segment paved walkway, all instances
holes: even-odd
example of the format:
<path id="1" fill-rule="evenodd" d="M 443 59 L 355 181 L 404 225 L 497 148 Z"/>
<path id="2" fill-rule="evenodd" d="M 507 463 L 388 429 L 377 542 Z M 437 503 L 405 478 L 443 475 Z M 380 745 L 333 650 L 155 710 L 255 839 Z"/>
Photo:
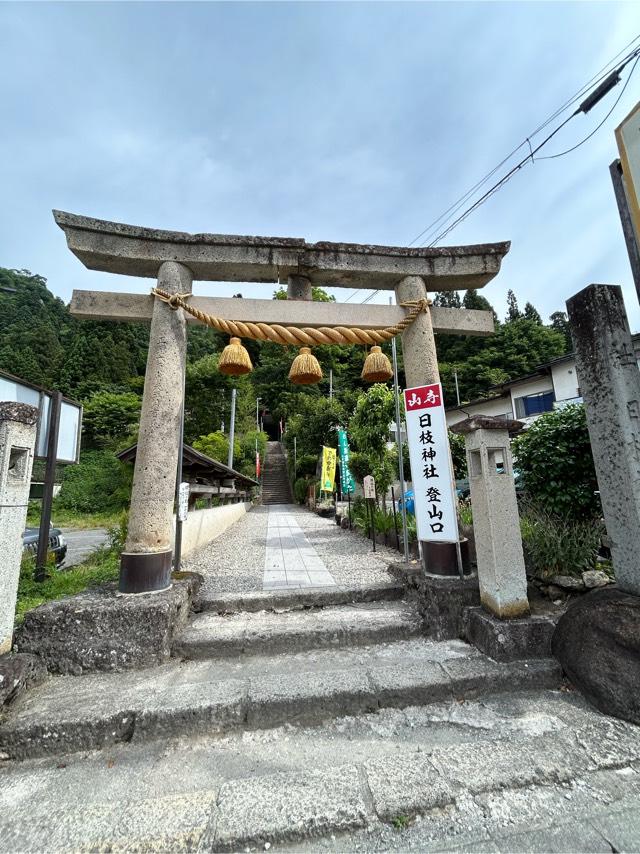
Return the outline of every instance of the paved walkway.
<path id="1" fill-rule="evenodd" d="M 335 581 L 325 564 L 305 535 L 289 505 L 271 505 L 268 509 L 267 534 L 266 543 L 263 586 L 263 590 L 292 589 L 331 586 L 335 586 Z"/>
<path id="2" fill-rule="evenodd" d="M 322 518 L 307 509 L 297 505 L 256 506 L 221 536 L 183 560 L 183 568 L 203 574 L 207 593 L 213 596 L 248 592 L 271 591 L 275 594 L 284 587 L 325 586 L 350 587 L 389 582 L 388 564 L 399 559 L 399 552 L 378 544 L 375 554 L 370 542 L 359 533 L 341 530 L 332 519 Z"/>

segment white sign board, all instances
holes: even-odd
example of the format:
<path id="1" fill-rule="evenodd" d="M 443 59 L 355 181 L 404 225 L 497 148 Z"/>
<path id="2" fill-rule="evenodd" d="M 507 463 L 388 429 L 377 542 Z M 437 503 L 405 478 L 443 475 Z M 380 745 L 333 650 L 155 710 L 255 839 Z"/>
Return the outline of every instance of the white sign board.
<path id="1" fill-rule="evenodd" d="M 187 482 L 181 482 L 179 488 L 178 511 L 178 517 L 179 521 L 184 522 L 187 520 L 188 510 L 188 505 L 190 490 L 190 484 Z"/>
<path id="2" fill-rule="evenodd" d="M 638 244 L 640 247 L 640 104 L 638 104 L 616 129 L 615 133 L 621 161 L 626 194 Z"/>
<path id="3" fill-rule="evenodd" d="M 38 408 L 39 414 L 35 452 L 35 458 L 46 459 L 47 453 L 49 416 L 51 404 L 51 392 L 25 382 L 8 374 L 0 373 L 0 401 L 8 401 L 26 403 Z M 64 398 L 61 405 L 57 451 L 57 463 L 75 463 L 79 462 L 80 438 L 82 419 L 82 406 Z"/>
<path id="4" fill-rule="evenodd" d="M 375 491 L 375 481 L 373 476 L 369 475 L 364 477 L 363 482 L 364 495 L 365 499 L 375 499 L 376 496 Z"/>
<path id="5" fill-rule="evenodd" d="M 421 541 L 454 542 L 458 540 L 457 508 L 442 390 L 440 383 L 404 390 L 407 433 L 415 506 L 416 521 L 418 537 Z"/>

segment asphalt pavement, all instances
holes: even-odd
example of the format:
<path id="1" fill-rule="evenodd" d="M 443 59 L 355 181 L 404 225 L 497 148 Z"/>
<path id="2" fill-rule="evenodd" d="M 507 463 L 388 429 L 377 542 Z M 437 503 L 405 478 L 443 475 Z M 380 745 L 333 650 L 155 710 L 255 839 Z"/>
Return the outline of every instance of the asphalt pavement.
<path id="1" fill-rule="evenodd" d="M 102 528 L 88 529 L 74 529 L 62 528 L 61 531 L 67 543 L 68 547 L 66 559 L 63 565 L 63 568 L 74 566 L 80 563 L 93 551 L 106 543 L 108 535 L 107 529 Z"/>

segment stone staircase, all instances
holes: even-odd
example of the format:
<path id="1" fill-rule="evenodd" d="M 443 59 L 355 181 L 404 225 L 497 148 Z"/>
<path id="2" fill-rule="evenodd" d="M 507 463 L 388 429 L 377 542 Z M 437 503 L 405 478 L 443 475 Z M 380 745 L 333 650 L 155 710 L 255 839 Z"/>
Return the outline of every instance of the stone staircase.
<path id="1" fill-rule="evenodd" d="M 292 502 L 291 488 L 287 471 L 287 463 L 281 442 L 269 441 L 267 445 L 262 482 L 262 505 L 279 504 L 287 504 Z"/>
<path id="2" fill-rule="evenodd" d="M 30 775 L 43 774 L 55 793 L 56 809 L 40 809 L 37 819 L 20 825 L 29 838 L 21 838 L 7 810 L 0 810 L 0 838 L 8 839 L 13 850 L 138 850 L 159 849 L 242 850 L 248 845 L 298 842 L 310 836 L 325 836 L 415 813 L 452 800 L 452 791 L 465 781 L 453 782 L 412 746 L 410 715 L 455 715 L 459 705 L 497 694 L 558 688 L 561 676 L 556 662 L 544 659 L 498 664 L 461 641 L 437 643 L 422 637 L 419 616 L 396 583 L 348 589 L 282 591 L 276 597 L 260 592 L 197 600 L 197 612 L 173 643 L 173 658 L 162 666 L 134 671 L 53 678 L 16 702 L 0 726 L 0 752 L 7 760 L 1 772 L 9 781 L 9 790 L 28 798 Z M 361 755 L 345 742 L 344 729 L 366 735 L 367 748 Z M 93 780 L 116 763 L 105 793 Z M 388 744 L 388 721 L 395 721 L 395 747 Z M 478 760 L 477 777 L 492 746 Z M 43 783 L 34 784 L 41 805 Z M 508 737 L 498 751 L 510 750 Z M 31 816 L 32 808 L 26 803 L 21 807 Z M 75 790 L 78 801 L 66 802 Z M 344 749 L 336 752 L 336 737 Z M 82 801 L 89 789 L 89 806 Z"/>

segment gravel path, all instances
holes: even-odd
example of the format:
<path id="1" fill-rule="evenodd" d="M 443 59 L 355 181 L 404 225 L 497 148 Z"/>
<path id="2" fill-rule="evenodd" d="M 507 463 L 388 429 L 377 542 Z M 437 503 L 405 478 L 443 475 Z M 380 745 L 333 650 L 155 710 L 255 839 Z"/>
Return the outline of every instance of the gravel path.
<path id="1" fill-rule="evenodd" d="M 256 507 L 218 538 L 197 552 L 190 555 L 183 563 L 185 569 L 201 573 L 205 578 L 205 587 L 209 593 L 238 593 L 262 590 L 266 548 L 268 507 Z M 337 585 L 364 585 L 391 580 L 386 569 L 389 563 L 398 560 L 398 552 L 379 545 L 373 554 L 371 543 L 358 533 L 341 530 L 333 520 L 321 518 L 305 508 L 289 504 L 287 510 L 293 514 L 305 535 L 331 573 Z"/>

